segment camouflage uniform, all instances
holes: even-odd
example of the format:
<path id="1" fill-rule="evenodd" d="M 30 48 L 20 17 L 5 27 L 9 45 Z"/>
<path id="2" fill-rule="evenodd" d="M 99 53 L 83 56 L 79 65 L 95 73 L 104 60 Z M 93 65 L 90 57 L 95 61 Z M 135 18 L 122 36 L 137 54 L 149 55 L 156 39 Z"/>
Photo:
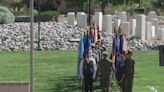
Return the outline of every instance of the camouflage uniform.
<path id="1" fill-rule="evenodd" d="M 124 65 L 125 71 L 125 76 L 123 80 L 123 82 L 122 85 L 123 83 L 122 87 L 122 91 L 125 92 L 132 92 L 133 82 L 134 73 L 134 69 L 135 61 L 134 60 L 130 58 L 126 58 L 124 62 L 125 67 Z"/>
<path id="2" fill-rule="evenodd" d="M 100 84 L 102 92 L 109 92 L 109 88 L 110 82 L 111 81 L 110 78 L 112 68 L 113 64 L 112 61 L 106 58 L 102 59 L 99 63 L 99 69 L 98 67 L 99 71 L 98 69 L 100 76 Z M 104 56 L 104 53 L 101 54 L 103 54 Z M 105 55 L 106 53 L 107 54 L 106 52 Z"/>

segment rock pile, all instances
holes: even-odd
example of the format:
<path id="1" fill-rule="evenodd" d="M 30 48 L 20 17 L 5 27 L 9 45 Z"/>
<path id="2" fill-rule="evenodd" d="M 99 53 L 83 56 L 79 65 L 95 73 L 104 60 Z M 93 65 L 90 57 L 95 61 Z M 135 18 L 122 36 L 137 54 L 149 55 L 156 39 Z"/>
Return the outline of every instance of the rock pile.
<path id="1" fill-rule="evenodd" d="M 40 45 L 42 50 L 72 50 L 77 49 L 78 45 L 78 42 L 76 41 L 71 41 L 74 39 L 80 38 L 80 32 L 82 32 L 80 28 L 72 26 L 66 24 L 62 24 L 53 22 L 45 22 L 40 24 Z M 7 51 L 12 51 L 25 50 L 29 50 L 30 42 L 30 24 L 28 23 L 13 23 L 11 24 L 4 24 L 0 25 L 0 50 Z M 38 24 L 36 23 L 34 23 L 34 48 L 37 49 L 38 37 Z"/>
<path id="2" fill-rule="evenodd" d="M 42 50 L 77 50 L 78 46 L 78 42 L 80 38 L 80 34 L 82 31 L 82 29 L 78 28 L 78 27 L 65 24 L 58 23 L 54 22 L 41 22 L 40 25 L 40 45 Z M 0 50 L 3 51 L 14 51 L 29 50 L 30 48 L 30 25 L 31 24 L 22 22 L 20 23 L 2 24 L 0 26 Z M 133 49 L 134 50 L 139 50 L 156 49 L 163 42 L 156 41 L 146 42 L 139 39 L 137 39 L 133 37 L 129 38 L 131 39 L 128 39 L 129 48 Z M 104 34 L 102 39 L 104 43 L 108 49 L 112 48 L 112 36 L 106 35 Z M 38 23 L 34 23 L 34 48 L 37 49 L 38 39 Z"/>

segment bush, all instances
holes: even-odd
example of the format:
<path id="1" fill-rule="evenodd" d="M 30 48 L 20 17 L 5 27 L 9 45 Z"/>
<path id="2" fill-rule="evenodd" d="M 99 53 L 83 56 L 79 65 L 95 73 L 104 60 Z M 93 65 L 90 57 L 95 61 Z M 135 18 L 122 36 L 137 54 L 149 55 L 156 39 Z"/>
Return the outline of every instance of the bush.
<path id="1" fill-rule="evenodd" d="M 41 16 L 56 16 L 61 15 L 61 13 L 57 11 L 43 11 L 45 12 L 41 12 L 40 15 Z M 36 16 L 39 16 L 39 12 L 38 15 Z"/>
<path id="2" fill-rule="evenodd" d="M 11 11 L 7 8 L 2 6 L 0 6 L 0 22 L 1 24 L 6 23 L 10 23 L 15 21 L 15 17 Z"/>

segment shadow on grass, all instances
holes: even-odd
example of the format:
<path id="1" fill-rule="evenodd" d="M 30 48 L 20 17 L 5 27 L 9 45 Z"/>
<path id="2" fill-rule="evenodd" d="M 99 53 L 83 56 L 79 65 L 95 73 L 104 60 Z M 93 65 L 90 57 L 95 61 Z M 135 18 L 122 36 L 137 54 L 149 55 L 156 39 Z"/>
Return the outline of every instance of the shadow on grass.
<path id="1" fill-rule="evenodd" d="M 48 90 L 51 90 L 51 92 L 80 92 L 81 88 L 81 80 L 75 76 L 69 76 L 61 78 L 55 81 L 57 82 L 55 83 L 53 88 Z M 94 82 L 94 90 L 96 90 L 100 89 L 98 82 Z"/>

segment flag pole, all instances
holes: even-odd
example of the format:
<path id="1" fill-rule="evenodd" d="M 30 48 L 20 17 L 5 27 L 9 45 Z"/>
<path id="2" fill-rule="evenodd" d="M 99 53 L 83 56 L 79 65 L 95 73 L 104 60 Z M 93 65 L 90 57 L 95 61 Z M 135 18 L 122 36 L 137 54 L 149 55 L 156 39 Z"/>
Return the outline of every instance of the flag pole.
<path id="1" fill-rule="evenodd" d="M 33 47 L 34 49 L 33 44 L 33 27 L 34 17 L 33 13 L 34 5 L 34 1 L 32 0 L 30 0 L 30 65 L 29 66 L 30 70 L 29 68 L 30 74 L 29 78 L 30 80 L 30 92 L 33 92 L 33 49 L 34 51 Z"/>

